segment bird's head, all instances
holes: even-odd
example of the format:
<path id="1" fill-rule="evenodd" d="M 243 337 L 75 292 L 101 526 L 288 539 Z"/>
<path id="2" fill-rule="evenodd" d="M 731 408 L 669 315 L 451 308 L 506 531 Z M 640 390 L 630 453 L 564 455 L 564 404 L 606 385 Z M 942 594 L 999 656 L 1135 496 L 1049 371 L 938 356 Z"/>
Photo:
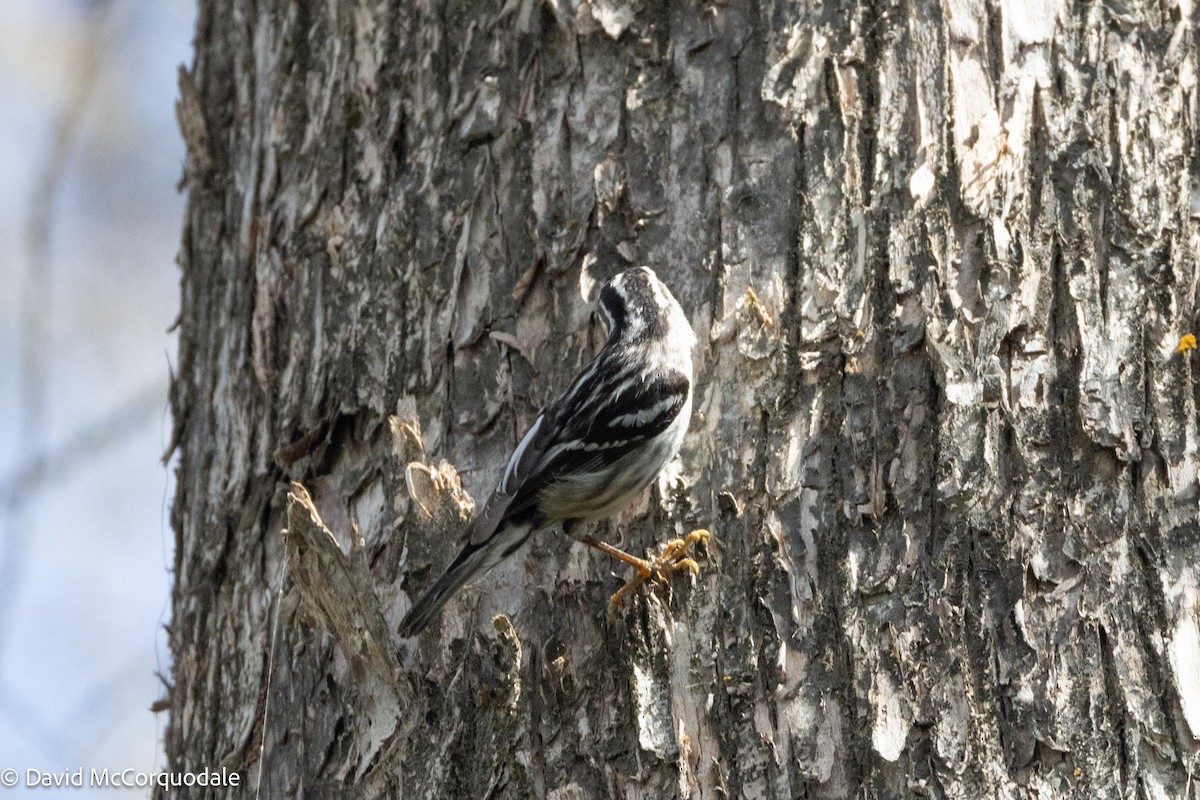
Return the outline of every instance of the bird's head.
<path id="1" fill-rule="evenodd" d="M 676 339 L 689 350 L 695 341 L 691 327 L 678 301 L 650 268 L 642 266 L 624 271 L 605 284 L 600 291 L 597 306 L 606 323 L 610 342 L 621 341 L 633 343 Z"/>

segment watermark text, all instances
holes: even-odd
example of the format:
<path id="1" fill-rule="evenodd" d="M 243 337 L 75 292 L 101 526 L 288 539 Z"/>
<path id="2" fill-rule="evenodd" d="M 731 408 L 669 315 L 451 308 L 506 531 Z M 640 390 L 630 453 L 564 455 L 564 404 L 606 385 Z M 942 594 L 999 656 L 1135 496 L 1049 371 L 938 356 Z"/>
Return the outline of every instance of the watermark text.
<path id="1" fill-rule="evenodd" d="M 242 775 L 238 772 L 226 769 L 185 772 L 150 772 L 134 769 L 87 769 L 81 768 L 56 772 L 33 769 L 2 768 L 0 772 L 0 789 L 20 787 L 29 789 L 46 788 L 83 788 L 88 787 L 142 789 L 157 787 L 166 790 L 195 787 L 236 787 L 241 785 Z"/>

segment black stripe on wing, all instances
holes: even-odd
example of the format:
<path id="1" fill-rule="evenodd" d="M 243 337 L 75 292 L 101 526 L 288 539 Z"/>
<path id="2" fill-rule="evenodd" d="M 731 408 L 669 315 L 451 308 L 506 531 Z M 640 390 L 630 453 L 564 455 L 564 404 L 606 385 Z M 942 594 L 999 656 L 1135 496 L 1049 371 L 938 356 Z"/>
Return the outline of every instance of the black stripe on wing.
<path id="1" fill-rule="evenodd" d="M 631 379 L 616 385 L 613 399 L 600 409 L 586 436 L 589 440 L 598 441 L 629 438 L 645 440 L 663 432 L 675 419 L 687 400 L 690 380 L 681 372 L 673 371 L 659 375 L 647 383 L 636 382 Z"/>
<path id="2" fill-rule="evenodd" d="M 547 409 L 546 416 L 549 423 L 551 411 L 555 412 L 553 440 L 546 442 L 541 454 L 542 460 L 519 488 L 508 507 L 505 517 L 521 515 L 535 509 L 538 495 L 543 489 L 557 481 L 576 475 L 599 471 L 665 431 L 677 417 L 687 400 L 690 381 L 681 372 L 661 373 L 648 382 L 636 381 L 632 374 L 611 373 L 610 384 L 601 391 L 609 400 L 592 412 L 590 402 L 580 403 L 573 409 L 567 407 Z"/>

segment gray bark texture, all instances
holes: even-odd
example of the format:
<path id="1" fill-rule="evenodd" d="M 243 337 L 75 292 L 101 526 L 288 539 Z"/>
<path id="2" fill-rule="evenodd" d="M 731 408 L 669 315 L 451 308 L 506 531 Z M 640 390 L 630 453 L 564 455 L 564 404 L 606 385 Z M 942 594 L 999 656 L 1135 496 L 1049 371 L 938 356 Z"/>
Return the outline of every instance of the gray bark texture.
<path id="1" fill-rule="evenodd" d="M 1200 139 L 1197 135 L 1197 13 L 1191 0 L 945 0 L 665 3 L 637 0 L 293 2 L 201 0 L 193 66 L 181 71 L 180 124 L 188 146 L 179 356 L 173 391 L 178 479 L 167 750 L 170 769 L 239 768 L 251 789 L 213 790 L 204 796 L 466 798 L 1200 798 L 1200 357 L 1187 346 L 1200 318 Z M 492 487 L 518 437 L 603 341 L 588 304 L 602 280 L 639 263 L 652 266 L 681 300 L 699 337 L 695 412 L 682 454 L 641 502 L 593 532 L 640 553 L 698 526 L 716 533 L 698 575 L 644 590 L 610 617 L 606 602 L 628 573 L 601 555 L 548 531 L 460 596 L 420 639 L 397 639 L 399 618 L 455 553 L 464 522 Z"/>

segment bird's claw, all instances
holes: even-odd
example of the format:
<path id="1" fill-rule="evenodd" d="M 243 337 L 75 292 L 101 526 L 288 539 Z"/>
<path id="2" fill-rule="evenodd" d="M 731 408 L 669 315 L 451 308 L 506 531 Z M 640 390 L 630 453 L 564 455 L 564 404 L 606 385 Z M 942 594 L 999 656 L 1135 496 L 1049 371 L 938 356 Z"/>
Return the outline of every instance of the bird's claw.
<path id="1" fill-rule="evenodd" d="M 676 561 L 672 566 L 672 570 L 687 569 L 695 575 L 699 575 L 700 569 L 698 563 L 693 559 L 689 557 L 685 557 Z"/>
<path id="2" fill-rule="evenodd" d="M 707 542 L 713 535 L 703 528 L 690 532 L 685 538 L 672 540 L 664 544 L 660 553 L 653 561 L 645 561 L 636 566 L 638 574 L 632 578 L 610 597 L 610 609 L 615 609 L 630 595 L 651 579 L 664 584 L 668 582 L 671 574 L 683 569 L 699 575 L 700 569 L 699 564 L 687 554 L 692 546 L 698 542 Z"/>

